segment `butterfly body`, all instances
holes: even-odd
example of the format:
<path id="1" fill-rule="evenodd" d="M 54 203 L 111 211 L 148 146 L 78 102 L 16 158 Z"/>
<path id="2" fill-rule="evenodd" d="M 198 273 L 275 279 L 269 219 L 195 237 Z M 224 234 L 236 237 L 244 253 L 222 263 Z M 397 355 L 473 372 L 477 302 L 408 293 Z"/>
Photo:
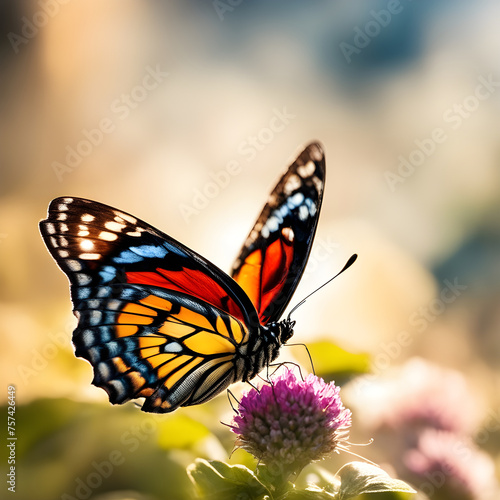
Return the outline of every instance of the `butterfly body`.
<path id="1" fill-rule="evenodd" d="M 303 272 L 313 239 L 322 198 L 324 178 L 324 159 L 320 146 L 314 143 L 304 150 L 277 185 L 236 260 L 231 277 L 197 253 L 136 217 L 98 202 L 73 197 L 57 198 L 51 202 L 47 219 L 39 223 L 42 236 L 50 252 L 69 279 L 74 312 L 79 323 L 73 334 L 76 355 L 87 359 L 94 368 L 93 384 L 104 389 L 114 405 L 136 398 L 146 398 L 142 410 L 157 413 L 170 412 L 179 407 L 204 403 L 235 382 L 250 380 L 278 357 L 280 347 L 293 335 L 294 320 L 280 318 Z"/>

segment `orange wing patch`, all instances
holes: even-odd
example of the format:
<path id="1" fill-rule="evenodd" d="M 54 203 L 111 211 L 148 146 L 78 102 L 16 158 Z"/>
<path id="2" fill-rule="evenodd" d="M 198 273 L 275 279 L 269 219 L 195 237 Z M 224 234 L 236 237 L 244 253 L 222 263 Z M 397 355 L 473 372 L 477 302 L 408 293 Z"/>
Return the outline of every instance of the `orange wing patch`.
<path id="1" fill-rule="evenodd" d="M 208 332 L 200 332 L 183 341 L 183 344 L 190 349 L 203 355 L 207 355 L 234 352 L 236 347 L 227 338 Z"/>
<path id="2" fill-rule="evenodd" d="M 175 373 L 178 368 L 184 364 L 189 363 L 193 359 L 192 356 L 182 355 L 173 355 L 173 357 L 169 359 L 159 366 L 157 372 L 159 379 L 165 379 L 174 373 Z M 167 359 L 163 355 L 159 358 Z"/>
<path id="3" fill-rule="evenodd" d="M 118 323 L 116 326 L 116 332 L 118 337 L 126 337 L 134 335 L 138 332 L 139 329 L 138 326 L 131 324 L 120 324 L 120 318 L 123 322 L 127 322 L 126 320 L 128 315 L 122 315 L 125 317 L 121 318 L 122 317 L 118 318 Z"/>
<path id="4" fill-rule="evenodd" d="M 179 360 L 180 356 L 173 354 L 169 354 L 163 353 L 161 354 L 155 355 L 151 357 L 147 358 L 147 360 L 149 363 L 153 368 L 157 368 L 162 366 L 166 366 L 167 363 L 172 360 L 177 358 Z"/>
<path id="5" fill-rule="evenodd" d="M 153 307 L 153 308 L 168 311 L 172 310 L 172 303 L 167 300 L 154 295 L 150 295 L 139 301 L 142 304 Z"/>
<path id="6" fill-rule="evenodd" d="M 118 337 L 126 337 L 135 335 L 139 329 L 137 325 L 150 325 L 154 320 L 158 313 L 153 309 L 134 303 L 128 303 L 122 310 L 117 319 L 116 330 Z"/>
<path id="7" fill-rule="evenodd" d="M 265 322 L 264 312 L 268 306 L 284 287 L 286 280 L 293 258 L 293 248 L 290 237 L 286 230 L 290 228 L 283 228 L 281 236 L 267 247 L 262 249 L 257 249 L 248 255 L 237 273 L 233 277 L 247 294 L 258 311 L 261 321 Z"/>
<path id="8" fill-rule="evenodd" d="M 176 314 L 172 314 L 169 318 L 174 319 L 184 324 L 209 331 L 214 331 L 214 327 L 212 325 L 205 316 L 189 309 L 181 306 L 180 312 Z"/>

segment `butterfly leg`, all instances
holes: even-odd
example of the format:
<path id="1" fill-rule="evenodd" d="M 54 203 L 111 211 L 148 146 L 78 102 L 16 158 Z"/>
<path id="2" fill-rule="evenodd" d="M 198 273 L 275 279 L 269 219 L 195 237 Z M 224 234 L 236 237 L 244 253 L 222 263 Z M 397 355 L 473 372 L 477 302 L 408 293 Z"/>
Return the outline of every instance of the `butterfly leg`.
<path id="1" fill-rule="evenodd" d="M 311 367 L 311 371 L 315 376 L 315 371 L 313 362 L 312 357 L 308 348 L 306 344 L 302 343 L 288 343 L 290 344 L 285 344 L 284 347 L 300 346 L 304 348 L 305 349 L 309 359 Z"/>
<path id="2" fill-rule="evenodd" d="M 232 409 L 235 413 L 239 415 L 239 411 L 235 407 L 233 404 L 234 401 L 238 406 L 240 403 L 240 402 L 236 396 L 234 395 L 230 389 L 227 389 L 226 392 L 228 399 L 230 405 Z"/>

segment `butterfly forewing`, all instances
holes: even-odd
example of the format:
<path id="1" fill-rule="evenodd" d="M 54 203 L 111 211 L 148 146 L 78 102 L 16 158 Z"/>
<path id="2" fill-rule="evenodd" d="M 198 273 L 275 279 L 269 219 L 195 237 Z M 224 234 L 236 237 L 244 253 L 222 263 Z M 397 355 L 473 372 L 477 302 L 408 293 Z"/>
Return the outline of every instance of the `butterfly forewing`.
<path id="1" fill-rule="evenodd" d="M 252 306 L 248 298 L 240 288 L 234 286 L 234 281 L 209 261 L 172 238 L 132 215 L 97 202 L 78 198 L 59 198 L 52 201 L 49 207 L 48 218 L 40 223 L 41 232 L 49 250 L 72 284 L 72 299 L 85 296 L 92 287 L 117 283 L 130 283 L 155 286 L 182 292 L 208 302 L 247 323 L 251 323 Z"/>
<path id="2" fill-rule="evenodd" d="M 261 324 L 278 321 L 289 302 L 303 273 L 310 252 L 316 229 L 322 201 L 325 178 L 325 167 L 324 156 L 321 146 L 317 143 L 311 143 L 301 153 L 276 185 L 241 250 L 231 272 L 232 276 L 240 285 L 251 299 L 259 314 Z"/>

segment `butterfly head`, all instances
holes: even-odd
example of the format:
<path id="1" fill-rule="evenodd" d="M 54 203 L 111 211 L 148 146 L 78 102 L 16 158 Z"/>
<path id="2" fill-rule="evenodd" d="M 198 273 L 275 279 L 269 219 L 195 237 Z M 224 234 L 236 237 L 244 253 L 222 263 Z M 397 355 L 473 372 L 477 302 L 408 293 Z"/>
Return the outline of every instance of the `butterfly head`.
<path id="1" fill-rule="evenodd" d="M 280 345 L 284 344 L 293 336 L 294 330 L 293 330 L 296 323 L 296 320 L 291 320 L 288 316 L 287 318 L 283 320 L 278 323 L 274 323 L 275 327 L 278 331 L 277 335 L 277 339 Z"/>
<path id="2" fill-rule="evenodd" d="M 291 320 L 287 318 L 283 323 L 283 330 L 282 337 L 283 343 L 286 343 L 293 335 L 293 330 L 296 323 L 296 321 L 295 320 Z"/>

